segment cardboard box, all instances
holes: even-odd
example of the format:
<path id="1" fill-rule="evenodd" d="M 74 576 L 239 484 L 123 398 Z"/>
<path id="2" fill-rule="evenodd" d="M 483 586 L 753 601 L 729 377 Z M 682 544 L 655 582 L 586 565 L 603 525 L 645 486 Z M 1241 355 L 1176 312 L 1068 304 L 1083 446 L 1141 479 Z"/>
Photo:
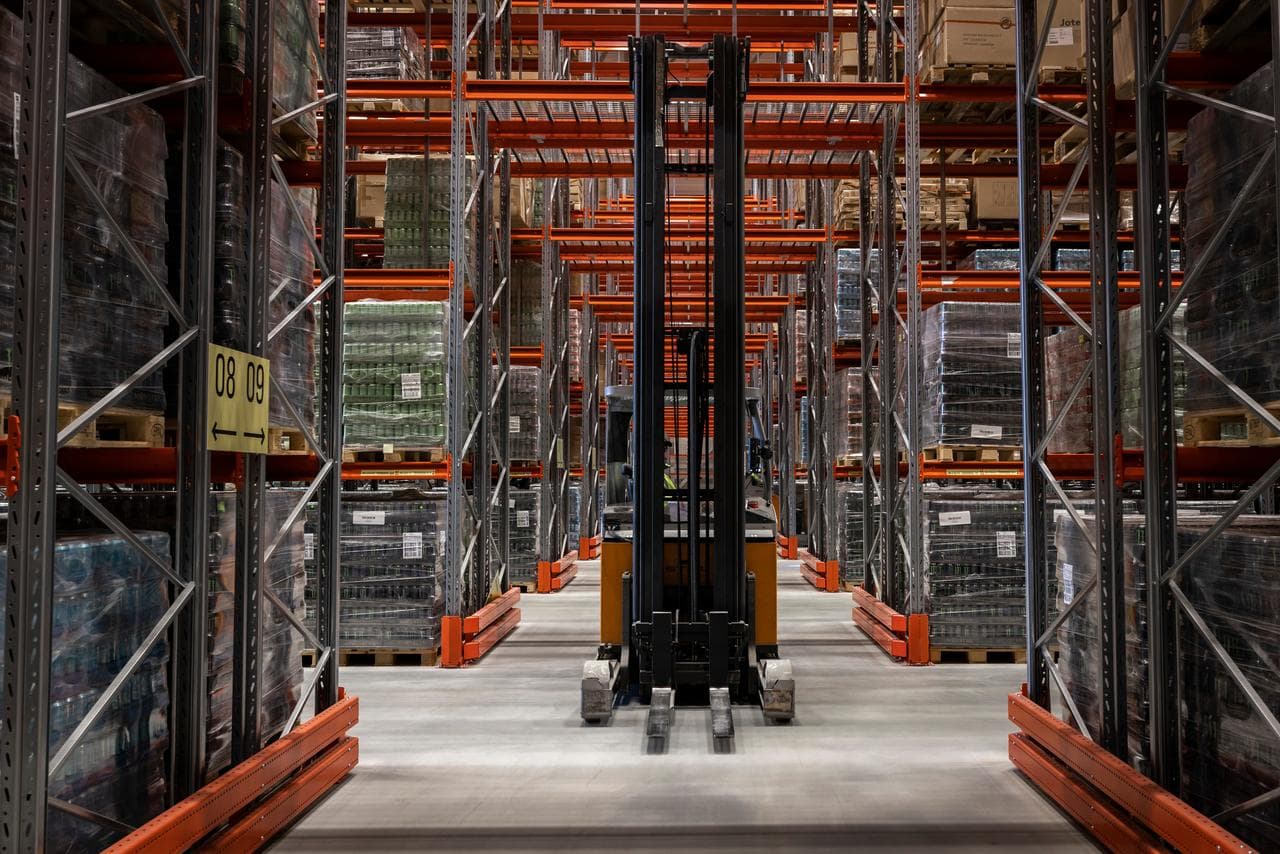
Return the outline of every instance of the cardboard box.
<path id="1" fill-rule="evenodd" d="M 1113 74 L 1118 98 L 1126 99 L 1134 97 L 1136 74 L 1134 47 L 1136 22 L 1131 0 L 1112 0 L 1119 19 L 1115 32 L 1113 44 Z M 1167 33 L 1181 13 L 1185 2 L 1190 2 L 1202 7 L 1202 0 L 1164 0 L 1163 7 L 1164 26 Z M 1188 24 L 1175 46 L 1176 50 L 1190 50 L 1190 31 L 1202 15 L 1202 10 L 1193 8 L 1189 15 Z"/>
<path id="2" fill-rule="evenodd" d="M 1085 68 L 1085 32 L 1083 22 L 1085 12 L 1083 0 L 1057 0 L 1040 69 L 1072 69 L 1081 70 Z M 1038 27 L 1042 27 L 1049 5 L 1043 2 L 1039 7 Z"/>
<path id="3" fill-rule="evenodd" d="M 972 6 L 947 6 L 941 9 L 932 32 L 926 39 L 924 69 L 962 65 L 981 65 L 1014 66 L 1016 59 L 1015 14 L 1012 6 L 988 8 Z"/>
<path id="4" fill-rule="evenodd" d="M 975 220 L 1016 220 L 1019 216 L 1019 196 L 1018 181 L 1016 177 L 981 177 L 973 179 L 972 201 Z"/>
<path id="5" fill-rule="evenodd" d="M 385 175 L 355 175 L 355 182 L 355 213 L 357 220 L 372 220 L 374 227 L 382 227 L 384 219 L 386 202 L 386 189 L 387 179 Z"/>

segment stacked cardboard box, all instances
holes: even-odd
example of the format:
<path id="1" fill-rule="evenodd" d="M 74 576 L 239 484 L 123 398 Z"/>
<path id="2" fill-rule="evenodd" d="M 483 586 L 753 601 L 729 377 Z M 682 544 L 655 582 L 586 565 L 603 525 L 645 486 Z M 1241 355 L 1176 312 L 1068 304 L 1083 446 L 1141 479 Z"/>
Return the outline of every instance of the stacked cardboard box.
<path id="1" fill-rule="evenodd" d="M 366 300 L 346 305 L 344 324 L 345 363 L 343 408 L 346 446 L 442 448 L 446 437 L 446 305 L 441 302 L 411 301 L 389 302 Z"/>
<path id="2" fill-rule="evenodd" d="M 385 28 L 353 28 L 347 33 L 346 56 L 346 71 L 348 79 L 384 79 L 419 80 L 425 77 L 425 62 L 422 42 L 411 27 L 389 27 Z M 416 109 L 422 109 L 419 100 Z"/>
<path id="3" fill-rule="evenodd" d="M 971 66 L 1012 69 L 1016 61 L 1015 6 L 1011 0 L 930 0 L 923 4 L 923 31 L 927 33 L 924 40 L 922 65 L 926 81 L 943 79 L 945 69 Z M 1058 69 L 1072 71 L 1084 68 L 1084 52 L 1083 9 L 1080 0 L 1059 0 L 1054 6 L 1054 20 L 1049 24 L 1048 37 L 1041 65 L 1042 70 Z M 1043 27 L 1049 3 L 1039 9 L 1039 24 Z M 970 78 L 967 82 L 999 82 L 984 76 Z"/>
<path id="4" fill-rule="evenodd" d="M 444 543 L 448 527 L 444 493 L 405 489 L 394 491 L 344 492 L 340 519 L 340 646 L 352 648 L 432 649 L 439 645 L 443 602 Z M 314 619 L 315 602 L 314 535 L 308 532 L 308 615 Z M 315 506 L 310 507 L 308 525 L 315 528 Z"/>
<path id="5" fill-rule="evenodd" d="M 1220 370 L 1225 378 L 1262 404 L 1280 403 L 1280 361 L 1275 358 L 1280 341 L 1280 291 L 1277 287 L 1277 259 L 1279 251 L 1274 225 L 1277 189 L 1274 170 L 1264 169 L 1256 186 L 1244 199 L 1225 243 L 1210 253 L 1210 242 L 1244 192 L 1245 182 L 1272 140 L 1264 125 L 1239 121 L 1223 111 L 1207 110 L 1194 117 L 1188 127 L 1186 158 L 1189 170 L 1185 201 L 1187 216 L 1184 244 L 1189 256 L 1188 266 L 1199 266 L 1201 280 L 1187 300 L 1187 343 Z M 1195 363 L 1188 367 L 1187 410 L 1210 410 L 1240 406 L 1223 385 Z M 1269 112 L 1272 108 L 1272 73 L 1269 65 L 1232 90 L 1227 99 L 1244 108 Z"/>
<path id="6" fill-rule="evenodd" d="M 970 180 L 966 178 L 947 178 L 945 185 L 945 215 L 948 229 L 964 229 L 968 227 L 968 215 L 970 192 Z M 839 182 L 835 190 L 836 220 L 835 228 L 840 229 L 857 229 L 859 221 L 859 195 L 860 179 L 847 179 Z M 939 228 L 943 220 L 942 180 L 937 178 L 921 178 L 921 204 L 919 215 L 922 228 L 931 229 Z M 872 205 L 878 211 L 879 180 L 873 177 L 870 182 Z M 905 228 L 905 213 L 902 205 L 895 205 L 895 224 L 898 229 Z M 905 202 L 906 188 L 904 181 L 898 181 L 898 197 Z"/>

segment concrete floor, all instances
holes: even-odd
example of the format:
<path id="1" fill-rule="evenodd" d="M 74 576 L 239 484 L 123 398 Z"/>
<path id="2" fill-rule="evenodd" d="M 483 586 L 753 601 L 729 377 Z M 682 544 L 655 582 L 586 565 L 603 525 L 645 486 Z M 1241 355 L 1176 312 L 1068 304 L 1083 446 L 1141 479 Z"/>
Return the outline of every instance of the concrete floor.
<path id="1" fill-rule="evenodd" d="M 714 751 L 705 709 L 678 710 L 667 754 L 650 756 L 643 747 L 643 707 L 620 708 L 611 727 L 585 727 L 577 716 L 580 663 L 595 654 L 599 566 L 586 563 L 576 581 L 556 595 L 523 597 L 523 624 L 484 660 L 469 669 L 347 668 L 342 683 L 361 700 L 360 764 L 351 777 L 273 847 L 277 851 L 786 851 L 988 850 L 1094 851 L 1089 839 L 1014 772 L 1006 757 L 1006 695 L 1023 680 L 1021 665 L 951 665 L 910 669 L 893 663 L 851 625 L 849 596 L 820 594 L 802 582 L 794 563 L 780 566 L 781 653 L 792 660 L 797 682 L 797 720 L 791 726 L 766 726 L 758 709 L 735 708 L 737 735 L 732 755 Z"/>

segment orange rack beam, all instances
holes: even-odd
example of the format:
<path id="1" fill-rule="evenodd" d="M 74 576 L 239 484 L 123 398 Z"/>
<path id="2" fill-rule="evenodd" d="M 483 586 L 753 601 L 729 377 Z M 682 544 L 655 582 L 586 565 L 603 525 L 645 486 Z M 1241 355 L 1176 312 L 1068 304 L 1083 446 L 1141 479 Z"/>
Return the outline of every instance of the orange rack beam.
<path id="1" fill-rule="evenodd" d="M 579 555 L 584 559 L 597 559 L 600 555 L 602 540 L 602 535 L 598 534 L 592 537 L 580 537 L 579 544 Z"/>
<path id="2" fill-rule="evenodd" d="M 482 657 L 519 624 L 522 613 L 517 606 L 520 599 L 520 589 L 513 587 L 469 617 L 443 616 L 441 625 L 442 641 L 441 665 L 445 667 L 460 667 Z"/>
<path id="3" fill-rule="evenodd" d="M 1009 755 L 1012 763 L 1112 851 L 1165 851 L 1167 846 L 1182 852 L 1252 852 L 1253 848 L 1089 739 L 1026 696 L 1026 685 L 1021 692 L 1008 695 L 1008 717 L 1022 732 L 1010 734 Z"/>
<path id="4" fill-rule="evenodd" d="M 346 735 L 359 721 L 358 698 L 348 697 L 340 688 L 339 702 L 298 727 L 189 797 L 170 808 L 106 850 L 111 853 L 190 850 L 220 828 L 232 824 L 215 842 L 225 838 L 232 846 L 210 845 L 211 850 L 258 850 L 350 771 L 358 760 L 357 740 Z M 267 792 L 273 793 L 259 804 L 259 799 Z"/>
<path id="5" fill-rule="evenodd" d="M 577 562 L 579 551 L 573 550 L 555 561 L 539 561 L 537 565 L 537 576 L 536 589 L 539 594 L 549 593 L 559 591 L 575 577 L 578 571 Z"/>
<path id="6" fill-rule="evenodd" d="M 784 559 L 793 560 L 798 558 L 798 538 L 795 536 L 787 536 L 780 534 L 776 534 L 775 539 L 777 546 L 778 556 Z"/>
<path id="7" fill-rule="evenodd" d="M 800 548 L 796 554 L 801 562 L 801 574 L 816 589 L 828 592 L 837 592 L 839 588 L 839 564 L 836 560 L 824 561 L 820 560 L 806 548 Z"/>
<path id="8" fill-rule="evenodd" d="M 927 614 L 901 615 L 861 586 L 854 586 L 852 617 L 855 624 L 894 659 L 903 660 L 910 665 L 926 665 L 930 663 L 929 639 L 929 626 Z"/>

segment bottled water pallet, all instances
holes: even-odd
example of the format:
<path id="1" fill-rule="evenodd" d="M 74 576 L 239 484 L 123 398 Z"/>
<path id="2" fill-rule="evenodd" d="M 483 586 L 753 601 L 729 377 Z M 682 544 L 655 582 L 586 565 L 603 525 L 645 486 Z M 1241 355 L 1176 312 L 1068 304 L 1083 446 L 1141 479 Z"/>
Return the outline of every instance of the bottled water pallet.
<path id="1" fill-rule="evenodd" d="M 930 661 L 935 664 L 956 663 L 1026 663 L 1026 648 L 963 648 L 930 646 Z"/>
<path id="2" fill-rule="evenodd" d="M 436 666 L 439 659 L 439 647 L 421 648 L 355 648 L 342 648 L 338 650 L 339 667 L 360 666 L 393 666 L 426 667 Z M 314 667 L 317 660 L 316 651 L 308 649 L 302 652 L 302 667 Z"/>
<path id="3" fill-rule="evenodd" d="M 166 419 L 163 413 L 151 411 L 113 408 L 105 411 L 96 416 L 74 437 L 67 443 L 67 447 L 90 448 L 156 448 L 165 446 Z M 72 423 L 88 409 L 88 405 L 69 403 L 58 403 L 58 425 L 60 429 Z M 11 398 L 0 398 L 0 436 L 2 436 L 11 410 Z"/>
<path id="4" fill-rule="evenodd" d="M 444 462 L 446 455 L 443 448 L 392 447 L 379 449 L 375 448 L 349 448 L 343 450 L 343 462 L 353 463 L 358 462 L 381 463 L 436 462 Z"/>
<path id="5" fill-rule="evenodd" d="M 1253 411 L 1238 406 L 1185 413 L 1183 421 L 1183 443 L 1190 447 L 1264 447 L 1280 445 L 1280 436 L 1273 432 Z M 1280 401 L 1264 405 L 1265 410 L 1280 419 Z"/>
<path id="6" fill-rule="evenodd" d="M 984 462 L 1011 462 L 1022 461 L 1022 447 L 974 445 L 941 445 L 924 448 L 922 454 L 924 460 L 932 462 L 961 462 L 965 461 Z"/>

